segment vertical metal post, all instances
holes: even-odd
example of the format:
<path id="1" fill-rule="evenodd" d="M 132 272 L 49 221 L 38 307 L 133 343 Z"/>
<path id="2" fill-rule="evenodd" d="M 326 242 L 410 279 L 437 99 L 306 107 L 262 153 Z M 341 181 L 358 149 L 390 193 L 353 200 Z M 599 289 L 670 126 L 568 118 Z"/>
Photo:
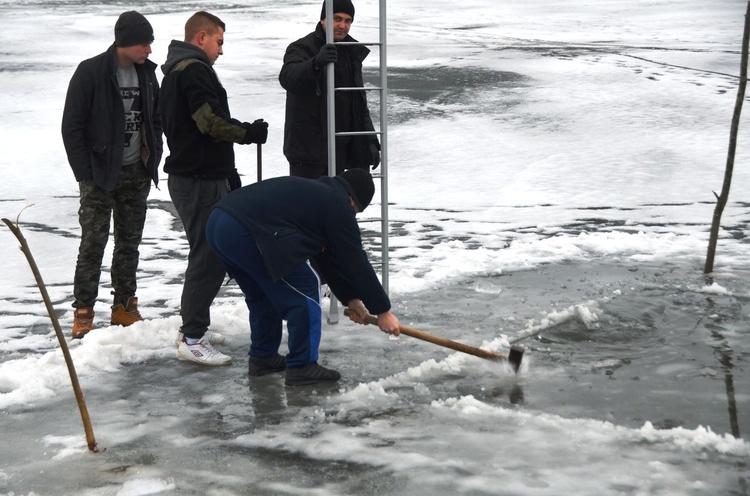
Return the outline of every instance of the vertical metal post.
<path id="1" fill-rule="evenodd" d="M 388 238 L 389 230 L 388 207 L 388 162 L 387 117 L 387 75 L 386 0 L 379 0 L 380 68 L 380 120 L 381 142 L 381 252 L 382 269 L 381 276 L 384 291 L 389 294 L 389 247 Z"/>
<path id="2" fill-rule="evenodd" d="M 327 126 L 328 176 L 333 178 L 336 174 L 336 157 L 335 114 L 335 74 L 334 64 L 330 63 L 326 67 L 327 116 Z M 334 43 L 333 14 L 333 0 L 325 0 L 326 18 L 326 44 Z M 338 307 L 338 301 L 331 291 L 330 296 L 330 305 L 328 314 L 326 319 L 329 324 L 335 324 L 339 322 Z"/>
<path id="3" fill-rule="evenodd" d="M 331 178 L 336 175 L 336 151 L 335 122 L 335 95 L 334 64 L 327 64 L 326 69 L 327 107 L 328 155 L 328 174 Z M 333 14 L 333 0 L 326 0 L 326 44 L 334 43 Z"/>
<path id="4" fill-rule="evenodd" d="M 388 294 L 389 290 L 389 244 L 388 239 L 389 229 L 388 206 L 388 156 L 387 123 L 387 40 L 386 17 L 386 0 L 379 0 L 379 54 L 380 88 L 377 88 L 380 93 L 380 133 L 381 153 L 380 172 L 373 175 L 381 180 L 381 279 L 383 287 Z M 336 135 L 335 110 L 335 74 L 334 64 L 328 64 L 326 68 L 327 114 L 328 175 L 332 177 L 336 175 Z M 325 0 L 326 34 L 326 44 L 334 43 L 333 24 L 333 0 Z M 338 306 L 336 298 L 331 294 L 331 304 L 327 320 L 330 324 L 338 322 Z M 359 90 L 355 88 L 344 88 L 345 91 Z M 340 133 L 344 134 L 358 134 L 356 133 Z"/>

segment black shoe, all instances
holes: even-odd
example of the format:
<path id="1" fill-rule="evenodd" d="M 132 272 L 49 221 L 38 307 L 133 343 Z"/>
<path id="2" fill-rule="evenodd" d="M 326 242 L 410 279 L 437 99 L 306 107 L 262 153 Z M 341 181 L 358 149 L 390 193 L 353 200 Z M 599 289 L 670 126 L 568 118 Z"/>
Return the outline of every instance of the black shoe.
<path id="1" fill-rule="evenodd" d="M 339 380 L 341 376 L 339 372 L 320 366 L 316 361 L 302 367 L 292 368 L 287 368 L 285 383 L 288 386 L 300 386 L 324 383 L 333 383 Z"/>
<path id="2" fill-rule="evenodd" d="M 264 358 L 254 357 L 249 357 L 248 370 L 248 375 L 257 377 L 266 375 L 271 373 L 284 371 L 286 368 L 286 358 L 278 353 L 272 356 Z"/>

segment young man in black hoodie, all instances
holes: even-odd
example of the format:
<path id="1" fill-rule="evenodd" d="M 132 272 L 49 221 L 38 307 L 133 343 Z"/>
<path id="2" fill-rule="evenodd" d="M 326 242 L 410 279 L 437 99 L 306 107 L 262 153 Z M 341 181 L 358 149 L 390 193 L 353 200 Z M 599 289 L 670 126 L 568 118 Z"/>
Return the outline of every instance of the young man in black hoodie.
<path id="1" fill-rule="evenodd" d="M 362 246 L 361 235 L 355 216 L 369 205 L 375 190 L 372 176 L 364 169 L 351 169 L 333 178 L 323 177 L 317 180 L 295 177 L 277 177 L 247 186 L 233 192 L 216 205 L 207 224 L 207 240 L 243 291 L 249 310 L 251 340 L 248 374 L 254 377 L 286 370 L 285 383 L 291 387 L 339 381 L 341 374 L 318 364 L 318 349 L 321 338 L 321 312 L 318 274 L 307 261 L 314 260 L 338 299 L 346 304 L 351 312 L 350 319 L 362 324 L 370 311 L 377 316 L 378 326 L 383 332 L 398 335 L 400 331 L 398 318 L 391 312 L 391 304 Z M 285 357 L 278 353 L 282 337 L 282 319 L 287 321 L 289 354 Z"/>
<path id="2" fill-rule="evenodd" d="M 158 167 L 162 154 L 162 131 L 158 105 L 158 82 L 155 74 L 156 64 L 148 60 L 154 38 L 152 28 L 146 17 L 135 11 L 127 11 L 119 16 L 114 29 L 115 41 L 106 52 L 80 63 L 70 82 L 65 101 L 62 124 L 62 136 L 68 159 L 80 189 L 79 221 L 81 226 L 81 238 L 74 280 L 74 319 L 72 338 L 81 338 L 93 328 L 94 308 L 98 293 L 102 261 L 110 230 L 110 218 L 114 218 L 114 249 L 110 273 L 114 298 L 110 324 L 128 326 L 142 319 L 138 307 L 136 274 L 139 260 L 139 249 L 147 210 L 146 205 L 151 182 L 158 183 Z"/>
<path id="3" fill-rule="evenodd" d="M 164 171 L 169 174 L 168 185 L 171 198 L 183 224 L 189 244 L 188 266 L 185 275 L 181 303 L 182 324 L 177 341 L 177 357 L 204 365 L 224 365 L 231 362 L 231 358 L 217 351 L 212 345 L 224 340 L 218 333 L 207 334 L 210 323 L 210 307 L 226 275 L 224 266 L 208 246 L 205 235 L 206 222 L 214 204 L 240 185 L 235 163 L 233 144 L 266 143 L 268 124 L 261 119 L 250 123 L 231 118 L 226 92 L 213 69 L 213 64 L 223 52 L 225 25 L 219 18 L 202 10 L 193 15 L 185 24 L 185 42 L 174 40 L 170 44 L 166 61 L 161 68 L 165 75 L 162 84 L 162 119 L 170 153 L 165 162 Z"/>

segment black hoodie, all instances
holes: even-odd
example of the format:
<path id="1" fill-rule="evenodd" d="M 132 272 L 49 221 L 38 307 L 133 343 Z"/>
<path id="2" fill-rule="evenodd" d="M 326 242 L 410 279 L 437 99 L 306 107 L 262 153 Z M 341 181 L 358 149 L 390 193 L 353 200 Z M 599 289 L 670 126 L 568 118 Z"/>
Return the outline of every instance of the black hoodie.
<path id="1" fill-rule="evenodd" d="M 227 94 L 211 65 L 205 52 L 194 45 L 173 39 L 168 49 L 167 60 L 161 67 L 165 76 L 162 81 L 160 104 L 163 127 L 170 153 L 166 159 L 164 169 L 165 173 L 204 179 L 219 179 L 228 178 L 233 174 L 235 167 L 233 143 L 248 143 L 248 125 L 231 117 L 228 105 Z"/>

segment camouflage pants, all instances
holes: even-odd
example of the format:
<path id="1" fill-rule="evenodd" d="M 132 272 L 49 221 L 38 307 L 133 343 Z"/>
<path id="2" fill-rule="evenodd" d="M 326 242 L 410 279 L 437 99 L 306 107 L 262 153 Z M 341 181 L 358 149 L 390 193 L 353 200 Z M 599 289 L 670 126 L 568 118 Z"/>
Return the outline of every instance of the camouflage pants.
<path id="1" fill-rule="evenodd" d="M 151 179 L 142 163 L 138 163 L 122 166 L 116 189 L 107 192 L 90 181 L 79 182 L 80 198 L 79 219 L 81 227 L 81 238 L 74 280 L 74 308 L 93 307 L 97 297 L 103 257 L 110 230 L 110 218 L 114 218 L 114 248 L 111 269 L 111 279 L 115 304 L 120 303 L 126 304 L 129 297 L 134 296 L 137 288 L 136 275 L 139 259 L 139 248 L 145 222 L 147 197 L 150 191 Z"/>

